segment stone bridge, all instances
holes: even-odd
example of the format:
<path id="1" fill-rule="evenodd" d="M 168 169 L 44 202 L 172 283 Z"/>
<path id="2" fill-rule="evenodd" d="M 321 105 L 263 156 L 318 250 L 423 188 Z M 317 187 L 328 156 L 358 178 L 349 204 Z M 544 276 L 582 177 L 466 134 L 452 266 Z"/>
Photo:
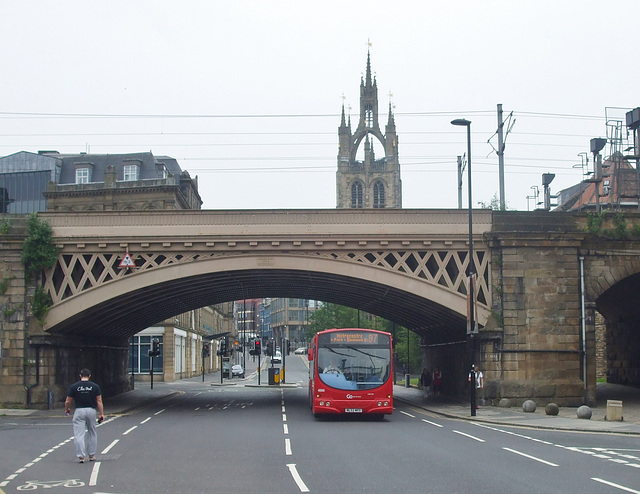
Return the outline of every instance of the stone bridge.
<path id="1" fill-rule="evenodd" d="M 466 210 L 344 210 L 306 210 L 95 212 L 76 214 L 42 214 L 52 227 L 60 253 L 56 265 L 44 275 L 43 284 L 54 300 L 43 329 L 29 316 L 28 299 L 20 264 L 20 234 L 4 234 L 2 276 L 11 282 L 2 297 L 3 307 L 23 305 L 23 312 L 3 317 L 1 403 L 25 403 L 25 389 L 52 390 L 57 397 L 74 377 L 80 352 L 111 370 L 112 391 L 126 389 L 127 341 L 131 335 L 168 317 L 206 305 L 247 298 L 284 297 L 312 299 L 338 303 L 379 315 L 420 335 L 425 366 L 442 368 L 449 394 L 463 394 L 470 362 L 479 362 L 486 374 L 486 399 L 509 398 L 515 405 L 531 397 L 542 404 L 553 401 L 561 405 L 595 401 L 596 351 L 602 352 L 609 381 L 640 385 L 636 302 L 640 268 L 638 240 L 607 240 L 601 231 L 588 233 L 588 216 L 565 213 L 474 211 L 473 238 L 478 285 L 477 316 L 481 332 L 471 340 L 466 335 L 467 304 L 468 218 Z M 604 317 L 605 338 L 596 345 L 596 315 Z M 119 267 L 127 253 L 136 267 Z"/>

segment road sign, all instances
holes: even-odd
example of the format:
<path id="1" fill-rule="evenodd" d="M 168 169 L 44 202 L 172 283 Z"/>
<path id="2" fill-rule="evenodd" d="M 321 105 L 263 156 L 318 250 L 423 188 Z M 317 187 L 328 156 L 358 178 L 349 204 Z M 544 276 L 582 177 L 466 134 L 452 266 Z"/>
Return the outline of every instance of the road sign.
<path id="1" fill-rule="evenodd" d="M 128 252 L 126 252 L 124 257 L 119 264 L 120 269 L 121 268 L 126 268 L 135 267 L 135 263 Z"/>

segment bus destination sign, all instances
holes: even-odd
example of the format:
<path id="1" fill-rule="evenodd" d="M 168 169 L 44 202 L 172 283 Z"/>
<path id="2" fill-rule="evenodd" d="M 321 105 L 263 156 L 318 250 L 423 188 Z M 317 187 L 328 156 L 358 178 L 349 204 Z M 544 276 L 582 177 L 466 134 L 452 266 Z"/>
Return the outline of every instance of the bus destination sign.
<path id="1" fill-rule="evenodd" d="M 375 333 L 365 332 L 350 332 L 335 332 L 329 333 L 330 338 L 329 342 L 332 344 L 349 343 L 379 344 L 379 334 Z"/>

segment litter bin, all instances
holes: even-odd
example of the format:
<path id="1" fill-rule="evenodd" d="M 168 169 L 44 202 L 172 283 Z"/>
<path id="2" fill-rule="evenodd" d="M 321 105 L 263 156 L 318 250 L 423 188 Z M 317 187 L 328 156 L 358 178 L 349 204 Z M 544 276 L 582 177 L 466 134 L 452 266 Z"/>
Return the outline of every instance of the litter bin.
<path id="1" fill-rule="evenodd" d="M 607 400 L 607 406 L 606 411 L 605 420 L 610 421 L 623 421 L 622 409 L 622 401 L 618 400 Z"/>
<path id="2" fill-rule="evenodd" d="M 279 383 L 279 368 L 272 367 L 268 369 L 268 384 L 270 385 L 274 385 Z"/>

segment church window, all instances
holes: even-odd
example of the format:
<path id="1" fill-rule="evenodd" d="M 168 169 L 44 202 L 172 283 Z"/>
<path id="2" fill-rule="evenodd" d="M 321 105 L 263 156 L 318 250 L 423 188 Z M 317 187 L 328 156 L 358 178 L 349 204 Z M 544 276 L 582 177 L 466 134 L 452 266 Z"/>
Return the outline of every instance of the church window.
<path id="1" fill-rule="evenodd" d="M 381 182 L 377 181 L 374 185 L 373 192 L 373 198 L 374 202 L 373 207 L 376 208 L 386 208 L 385 201 L 385 190 L 384 186 Z"/>
<path id="2" fill-rule="evenodd" d="M 371 128 L 373 128 L 373 108 L 371 104 L 367 104 L 366 106 L 365 104 L 365 123 L 366 127 Z"/>
<path id="3" fill-rule="evenodd" d="M 351 190 L 351 208 L 363 208 L 363 188 L 362 183 L 357 182 L 352 185 Z"/>

